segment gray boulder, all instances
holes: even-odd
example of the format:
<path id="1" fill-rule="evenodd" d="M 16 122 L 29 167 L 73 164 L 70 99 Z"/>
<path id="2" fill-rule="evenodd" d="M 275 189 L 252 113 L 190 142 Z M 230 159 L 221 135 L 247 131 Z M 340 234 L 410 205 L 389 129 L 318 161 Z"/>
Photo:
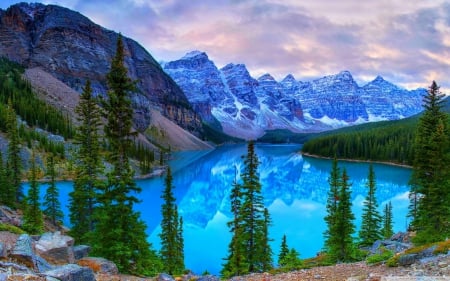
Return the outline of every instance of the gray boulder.
<path id="1" fill-rule="evenodd" d="M 95 277 L 94 273 L 91 268 L 84 267 L 74 264 L 68 264 L 56 268 L 49 271 L 44 272 L 45 275 L 55 278 L 62 281 L 95 281 Z"/>
<path id="2" fill-rule="evenodd" d="M 165 273 L 162 273 L 158 275 L 157 280 L 158 281 L 175 281 L 175 279 L 171 276 Z"/>
<path id="3" fill-rule="evenodd" d="M 207 276 L 202 276 L 198 279 L 196 280 L 199 281 L 220 281 L 220 280 L 217 276 L 209 275 L 205 275 Z"/>
<path id="4" fill-rule="evenodd" d="M 31 237 L 27 234 L 22 234 L 18 238 L 14 247 L 11 253 L 11 258 L 16 260 L 17 262 L 22 264 L 28 267 L 28 268 L 37 269 L 35 259 L 35 255 L 32 248 L 32 241 Z"/>
<path id="5" fill-rule="evenodd" d="M 74 263 L 75 260 L 72 245 L 73 247 L 74 242 L 73 238 L 65 235 L 61 235 L 59 231 L 53 233 L 51 232 L 44 233 L 36 243 L 35 248 L 37 254 L 45 259 L 50 263 L 55 265 L 59 265 L 71 263 Z"/>
<path id="6" fill-rule="evenodd" d="M 87 257 L 91 249 L 91 247 L 86 245 L 76 245 L 78 246 L 74 246 L 72 249 L 75 260 L 79 260 L 85 257 Z"/>
<path id="7" fill-rule="evenodd" d="M 417 254 L 408 254 L 400 256 L 399 261 L 398 259 L 398 264 L 401 266 L 408 266 L 413 264 L 419 259 L 419 255 Z"/>

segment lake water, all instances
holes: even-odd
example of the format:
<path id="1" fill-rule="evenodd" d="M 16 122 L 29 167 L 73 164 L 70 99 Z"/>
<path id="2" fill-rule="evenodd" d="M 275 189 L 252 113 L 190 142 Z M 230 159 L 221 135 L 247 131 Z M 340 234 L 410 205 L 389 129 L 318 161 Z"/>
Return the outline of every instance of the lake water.
<path id="1" fill-rule="evenodd" d="M 177 152 L 170 163 L 174 179 L 175 193 L 180 213 L 184 221 L 185 259 L 186 267 L 199 274 L 207 270 L 211 273 L 219 274 L 231 237 L 226 223 L 231 219 L 229 201 L 230 188 L 235 176 L 235 168 L 239 171 L 243 169 L 242 156 L 246 154 L 246 145 L 228 145 L 209 151 Z M 286 234 L 289 247 L 293 247 L 300 252 L 301 258 L 313 257 L 323 246 L 323 233 L 326 227 L 323 218 L 326 214 L 325 205 L 327 193 L 329 188 L 327 180 L 331 169 L 331 160 L 302 157 L 298 152 L 302 146 L 296 145 L 270 145 L 258 144 L 255 149 L 260 161 L 259 172 L 263 190 L 264 202 L 270 213 L 273 223 L 270 229 L 275 262 L 279 250 L 282 236 Z M 385 203 L 392 201 L 394 218 L 394 231 L 403 231 L 408 223 L 406 217 L 408 206 L 408 181 L 411 173 L 411 169 L 374 163 L 377 187 L 377 199 L 381 210 Z M 140 196 L 142 203 L 136 206 L 148 228 L 149 240 L 156 250 L 160 247 L 159 239 L 161 214 L 160 209 L 162 202 L 160 198 L 164 182 L 164 177 L 137 181 L 142 190 Z M 352 195 L 353 209 L 356 219 L 355 224 L 359 227 L 363 201 L 366 194 L 366 185 L 369 163 L 339 162 L 341 168 L 345 167 L 352 183 Z M 65 222 L 68 223 L 67 214 L 68 194 L 72 188 L 71 182 L 59 182 L 60 195 L 66 216 Z M 41 185 L 41 193 L 45 191 L 46 185 Z"/>

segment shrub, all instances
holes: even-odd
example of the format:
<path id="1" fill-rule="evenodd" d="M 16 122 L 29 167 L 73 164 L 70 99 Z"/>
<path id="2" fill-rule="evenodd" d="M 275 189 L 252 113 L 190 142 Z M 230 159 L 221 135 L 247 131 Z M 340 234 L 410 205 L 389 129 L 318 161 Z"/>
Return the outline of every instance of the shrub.
<path id="1" fill-rule="evenodd" d="M 373 264 L 385 261 L 393 257 L 394 255 L 395 254 L 391 251 L 386 249 L 387 248 L 382 247 L 381 249 L 381 253 L 378 253 L 367 257 L 366 262 L 368 264 Z"/>

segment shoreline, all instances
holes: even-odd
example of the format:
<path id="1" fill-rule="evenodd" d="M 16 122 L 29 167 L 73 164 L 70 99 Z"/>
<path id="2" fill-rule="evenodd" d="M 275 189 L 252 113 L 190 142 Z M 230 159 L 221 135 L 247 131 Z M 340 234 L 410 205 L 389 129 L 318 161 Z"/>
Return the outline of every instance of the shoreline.
<path id="1" fill-rule="evenodd" d="M 351 162 L 370 163 L 381 164 L 400 167 L 411 169 L 413 168 L 413 167 L 409 165 L 396 163 L 394 162 L 375 161 L 369 160 L 360 160 L 345 158 L 338 158 L 336 159 L 340 161 Z M 302 152 L 298 152 L 303 156 L 320 159 L 326 159 L 330 160 L 334 159 L 332 157 L 328 157 L 312 154 Z"/>

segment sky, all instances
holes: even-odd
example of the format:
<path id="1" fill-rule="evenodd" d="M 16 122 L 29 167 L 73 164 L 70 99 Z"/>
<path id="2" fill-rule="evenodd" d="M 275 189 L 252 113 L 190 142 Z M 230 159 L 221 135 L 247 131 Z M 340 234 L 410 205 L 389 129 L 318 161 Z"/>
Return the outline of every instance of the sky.
<path id="1" fill-rule="evenodd" d="M 363 85 L 380 75 L 389 81 L 407 89 L 427 88 L 434 79 L 441 87 L 442 92 L 450 94 L 450 0 L 339 0 L 208 0 L 42 0 L 43 4 L 55 4 L 75 10 L 86 16 L 96 23 L 134 39 L 146 48 L 157 61 L 169 61 L 178 59 L 192 50 L 204 51 L 219 68 L 229 63 L 244 63 L 254 79 L 268 72 L 279 82 L 288 74 L 293 74 L 297 80 L 308 81 L 345 70 L 350 71 L 358 84 Z M 4 9 L 19 1 L 11 0 L 0 0 L 0 8 Z"/>

